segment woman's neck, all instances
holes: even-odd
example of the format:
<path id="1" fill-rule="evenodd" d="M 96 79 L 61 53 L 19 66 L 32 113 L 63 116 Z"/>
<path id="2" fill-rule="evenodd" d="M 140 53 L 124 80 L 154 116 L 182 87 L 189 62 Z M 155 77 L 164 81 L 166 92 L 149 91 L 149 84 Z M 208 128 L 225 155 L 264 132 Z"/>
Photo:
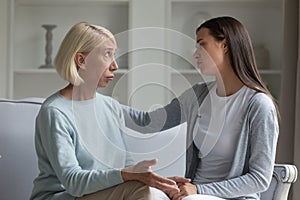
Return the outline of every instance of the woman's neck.
<path id="1" fill-rule="evenodd" d="M 88 100 L 94 98 L 96 94 L 96 90 L 94 89 L 89 89 L 85 87 L 84 88 L 84 84 L 82 84 L 79 86 L 74 86 L 71 84 L 70 84 L 64 88 L 61 91 L 60 89 L 60 94 L 65 98 L 69 100 L 73 100 L 80 101 Z"/>
<path id="2" fill-rule="evenodd" d="M 217 94 L 220 96 L 229 96 L 235 93 L 244 86 L 244 85 L 234 72 L 233 70 L 228 70 L 225 72 L 221 72 L 219 77 L 218 75 L 217 78 Z"/>

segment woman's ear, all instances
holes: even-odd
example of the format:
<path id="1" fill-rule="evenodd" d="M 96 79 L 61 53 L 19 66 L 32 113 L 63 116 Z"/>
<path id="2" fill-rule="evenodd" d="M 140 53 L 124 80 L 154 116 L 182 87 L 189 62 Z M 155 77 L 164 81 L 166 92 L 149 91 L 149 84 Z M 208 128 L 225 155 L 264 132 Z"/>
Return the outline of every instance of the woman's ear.
<path id="1" fill-rule="evenodd" d="M 226 44 L 226 40 L 224 40 L 222 46 L 223 44 L 224 53 L 227 54 L 229 50 L 228 47 L 227 42 Z"/>
<path id="2" fill-rule="evenodd" d="M 74 60 L 76 65 L 78 69 L 81 68 L 83 68 L 81 69 L 85 68 L 85 55 L 83 53 L 77 52 L 75 55 Z"/>

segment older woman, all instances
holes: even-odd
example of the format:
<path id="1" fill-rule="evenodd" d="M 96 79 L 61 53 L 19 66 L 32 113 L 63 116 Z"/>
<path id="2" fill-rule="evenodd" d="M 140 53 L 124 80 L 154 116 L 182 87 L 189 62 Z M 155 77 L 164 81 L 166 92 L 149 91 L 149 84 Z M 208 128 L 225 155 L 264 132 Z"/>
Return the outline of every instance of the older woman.
<path id="1" fill-rule="evenodd" d="M 138 200 L 148 200 L 152 199 L 149 185 L 164 191 L 179 191 L 175 181 L 161 177 L 151 171 L 151 165 L 156 164 L 156 160 L 143 161 L 134 165 L 126 149 L 126 145 L 123 140 L 123 135 L 124 120 L 123 113 L 118 103 L 110 97 L 104 96 L 96 92 L 97 88 L 106 86 L 114 77 L 114 71 L 118 69 L 114 56 L 116 49 L 116 42 L 111 32 L 103 27 L 82 22 L 74 25 L 68 32 L 61 45 L 55 60 L 56 69 L 60 76 L 69 82 L 67 86 L 48 97 L 42 106 L 36 120 L 36 133 L 35 139 L 40 173 L 34 182 L 34 187 L 30 200 L 44 200 L 48 199 L 55 200 L 71 200 L 75 199 L 82 200 L 96 199 L 101 200 L 131 199 Z"/>

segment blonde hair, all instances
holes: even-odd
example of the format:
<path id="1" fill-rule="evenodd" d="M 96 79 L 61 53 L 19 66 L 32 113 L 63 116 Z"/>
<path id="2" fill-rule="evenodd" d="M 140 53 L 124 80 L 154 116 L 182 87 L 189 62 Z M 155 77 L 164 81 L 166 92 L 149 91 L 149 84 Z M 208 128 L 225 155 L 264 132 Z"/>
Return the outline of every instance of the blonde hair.
<path id="1" fill-rule="evenodd" d="M 61 44 L 57 54 L 54 62 L 58 73 L 62 78 L 66 80 L 73 85 L 77 86 L 83 83 L 83 79 L 79 76 L 77 67 L 75 61 L 75 56 L 77 52 L 85 53 L 89 53 L 95 48 L 101 45 L 105 40 L 110 39 L 116 44 L 115 38 L 111 32 L 105 28 L 100 26 L 96 25 L 89 24 L 85 22 L 81 22 L 76 24 L 69 30 Z"/>

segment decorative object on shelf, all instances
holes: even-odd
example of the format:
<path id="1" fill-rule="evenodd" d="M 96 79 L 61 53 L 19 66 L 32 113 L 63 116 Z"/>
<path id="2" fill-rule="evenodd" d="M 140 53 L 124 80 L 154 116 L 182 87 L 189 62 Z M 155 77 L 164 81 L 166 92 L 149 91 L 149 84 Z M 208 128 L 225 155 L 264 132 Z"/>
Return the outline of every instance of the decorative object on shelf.
<path id="1" fill-rule="evenodd" d="M 253 48 L 257 65 L 258 68 L 261 69 L 269 69 L 270 67 L 270 55 L 269 50 L 264 46 L 266 45 L 260 44 L 256 44 L 258 45 L 253 45 Z"/>
<path id="2" fill-rule="evenodd" d="M 52 42 L 53 36 L 52 31 L 55 27 L 56 29 L 56 25 L 49 24 L 45 24 L 41 26 L 46 29 L 46 44 L 45 51 L 46 53 L 45 64 L 40 66 L 39 68 L 54 68 L 54 65 L 52 64 L 52 60 L 51 56 L 52 52 Z"/>

